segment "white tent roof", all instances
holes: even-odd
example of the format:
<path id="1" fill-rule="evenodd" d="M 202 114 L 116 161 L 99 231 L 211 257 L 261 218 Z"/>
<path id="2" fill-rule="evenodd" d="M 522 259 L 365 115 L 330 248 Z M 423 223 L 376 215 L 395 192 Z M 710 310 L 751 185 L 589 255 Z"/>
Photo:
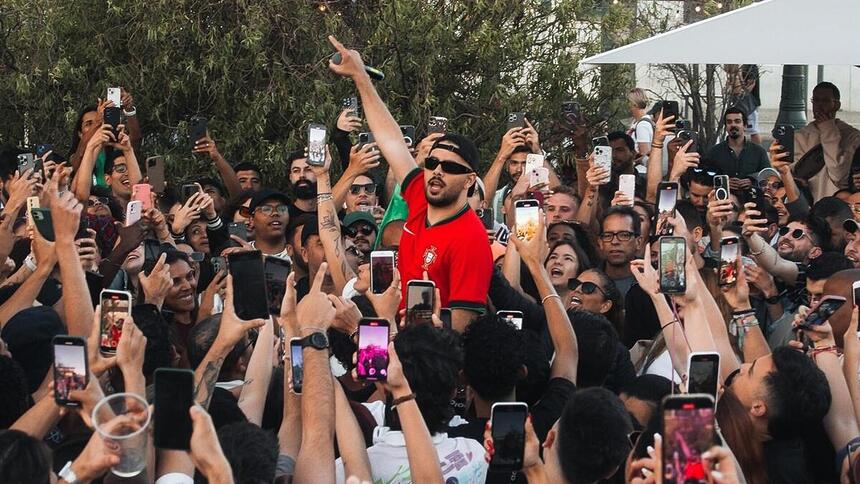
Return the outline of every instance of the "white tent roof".
<path id="1" fill-rule="evenodd" d="M 621 64 L 625 63 L 654 64 L 745 64 L 860 65 L 860 0 L 765 0 L 760 2 L 590 57 L 581 62 L 588 64 Z"/>

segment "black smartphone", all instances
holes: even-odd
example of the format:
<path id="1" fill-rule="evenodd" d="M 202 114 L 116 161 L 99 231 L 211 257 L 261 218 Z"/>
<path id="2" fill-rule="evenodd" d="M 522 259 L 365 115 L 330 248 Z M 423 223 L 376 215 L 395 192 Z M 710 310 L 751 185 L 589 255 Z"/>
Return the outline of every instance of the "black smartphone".
<path id="1" fill-rule="evenodd" d="M 146 174 L 148 178 L 148 182 L 152 186 L 152 190 L 158 193 L 163 193 L 166 187 L 164 171 L 164 160 L 162 156 L 153 156 L 146 159 Z"/>
<path id="2" fill-rule="evenodd" d="M 114 134 L 114 135 L 118 135 L 118 127 L 120 123 L 121 109 L 122 108 L 114 106 L 115 107 L 108 107 L 104 108 L 103 117 L 104 123 L 110 125 Z"/>
<path id="3" fill-rule="evenodd" d="M 308 130 L 307 164 L 313 166 L 324 166 L 326 159 L 327 130 L 325 126 L 320 124 L 309 124 Z"/>
<path id="4" fill-rule="evenodd" d="M 162 252 L 162 245 L 160 241 L 153 239 L 144 239 L 143 243 L 144 251 L 144 260 L 143 269 L 145 276 L 150 274 Z"/>
<path id="5" fill-rule="evenodd" d="M 792 125 L 782 124 L 777 124 L 772 131 L 772 135 L 775 141 L 783 148 L 782 152 L 790 153 L 784 161 L 794 162 L 794 154 L 795 150 L 794 139 L 794 128 Z"/>
<path id="6" fill-rule="evenodd" d="M 513 128 L 519 128 L 521 129 L 525 127 L 525 112 L 513 112 L 508 114 L 506 132 Z"/>
<path id="7" fill-rule="evenodd" d="M 561 106 L 562 113 L 566 120 L 571 123 L 577 123 L 581 122 L 583 118 L 580 103 L 573 101 L 564 101 Z"/>
<path id="8" fill-rule="evenodd" d="M 766 208 L 764 196 L 764 191 L 755 186 L 751 186 L 747 188 L 747 197 L 749 201 L 753 202 L 755 206 L 754 209 L 760 213 L 759 218 L 765 218 L 766 214 L 765 208 Z"/>
<path id="9" fill-rule="evenodd" d="M 819 302 L 808 314 L 802 323 L 796 327 L 802 329 L 806 329 L 823 324 L 846 302 L 846 298 L 840 296 L 828 295 L 822 298 Z"/>
<path id="10" fill-rule="evenodd" d="M 84 216 L 80 217 L 79 226 L 75 236 L 75 240 L 79 240 L 85 238 L 90 238 L 90 235 L 88 231 L 88 225 L 87 218 Z"/>
<path id="11" fill-rule="evenodd" d="M 50 209 L 44 208 L 32 208 L 31 211 L 32 220 L 36 228 L 44 239 L 51 242 L 55 242 L 55 237 Z"/>
<path id="12" fill-rule="evenodd" d="M 688 142 L 692 141 L 691 145 L 687 149 L 688 153 L 699 152 L 699 138 L 698 133 L 691 130 L 684 129 L 677 132 L 677 136 L 683 147 Z"/>
<path id="13" fill-rule="evenodd" d="M 448 330 L 452 329 L 452 310 L 449 308 L 440 308 L 440 319 L 442 322 L 443 328 L 448 329 Z"/>
<path id="14" fill-rule="evenodd" d="M 181 190 L 181 202 L 184 206 L 191 196 L 192 196 L 196 193 L 202 191 L 202 189 L 200 185 L 196 183 L 188 183 L 182 185 Z"/>
<path id="15" fill-rule="evenodd" d="M 520 470 L 523 466 L 525 438 L 525 424 L 528 413 L 528 404 L 521 402 L 499 402 L 492 405 L 491 410 L 492 440 L 495 451 L 489 465 L 491 470 L 509 472 L 515 472 Z"/>
<path id="16" fill-rule="evenodd" d="M 740 257 L 739 240 L 738 236 L 728 236 L 722 238 L 720 242 L 719 282 L 719 285 L 723 286 L 735 284 L 737 281 L 737 273 L 740 268 L 739 261 Z"/>
<path id="17" fill-rule="evenodd" d="M 303 378 L 303 356 L 301 342 L 301 338 L 292 338 L 290 341 L 290 357 L 292 388 L 293 392 L 297 394 L 302 394 Z"/>
<path id="18" fill-rule="evenodd" d="M 101 353 L 110 354 L 115 354 L 122 334 L 123 323 L 131 315 L 132 299 L 131 293 L 127 291 L 105 289 L 101 291 L 100 298 L 100 307 L 101 311 L 100 324 L 100 341 L 99 345 Z"/>
<path id="19" fill-rule="evenodd" d="M 655 236 L 673 235 L 674 227 L 668 222 L 668 218 L 675 218 L 675 207 L 678 199 L 679 189 L 679 184 L 676 182 L 661 182 L 658 186 L 658 202 L 657 211 L 653 225 Z"/>
<path id="20" fill-rule="evenodd" d="M 191 118 L 191 123 L 189 133 L 189 138 L 192 151 L 193 150 L 196 142 L 206 136 L 208 129 L 208 119 L 204 117 L 195 116 Z"/>
<path id="21" fill-rule="evenodd" d="M 17 167 L 19 174 L 23 175 L 24 171 L 29 170 L 27 169 L 33 170 L 33 175 L 36 172 L 35 157 L 33 153 L 23 153 L 18 155 L 17 156 Z"/>
<path id="22" fill-rule="evenodd" d="M 714 180 L 715 198 L 717 200 L 725 200 L 729 199 L 730 193 L 730 179 L 728 175 L 717 175 L 712 179 Z"/>
<path id="23" fill-rule="evenodd" d="M 410 280 L 407 285 L 406 310 L 406 321 L 407 325 L 420 324 L 432 324 L 432 317 L 435 299 L 435 282 L 428 280 Z"/>
<path id="24" fill-rule="evenodd" d="M 228 234 L 237 236 L 244 241 L 248 240 L 247 228 L 244 222 L 230 222 L 228 225 Z"/>
<path id="25" fill-rule="evenodd" d="M 76 407 L 81 405 L 80 401 L 71 400 L 68 395 L 71 391 L 84 389 L 88 383 L 88 364 L 85 339 L 81 338 L 63 335 L 54 336 L 52 341 L 54 357 L 53 372 L 53 381 L 55 401 L 58 405 Z"/>
<path id="26" fill-rule="evenodd" d="M 486 230 L 494 230 L 494 221 L 493 210 L 490 208 L 480 208 L 476 210 L 476 215 L 480 218 L 483 225 Z"/>
<path id="27" fill-rule="evenodd" d="M 264 278 L 259 277 L 264 271 L 264 265 L 262 254 L 259 250 L 230 253 L 228 257 L 228 268 L 233 280 L 233 302 L 236 315 L 243 320 L 264 319 L 269 317 L 268 299 L 266 293 L 266 286 Z"/>
<path id="28" fill-rule="evenodd" d="M 680 119 L 680 114 L 679 103 L 676 101 L 664 100 L 660 101 L 662 108 L 662 114 L 663 120 L 673 115 L 676 119 Z"/>
<path id="29" fill-rule="evenodd" d="M 268 300 L 269 314 L 274 315 L 279 315 L 281 310 L 282 301 L 286 291 L 286 279 L 291 270 L 291 263 L 287 260 L 271 256 L 266 256 L 264 263 L 265 283 Z"/>
<path id="30" fill-rule="evenodd" d="M 51 144 L 41 144 L 36 147 L 35 153 L 35 157 L 40 158 L 41 158 L 48 152 L 53 150 L 53 148 Z"/>
<path id="31" fill-rule="evenodd" d="M 692 122 L 689 120 L 681 119 L 677 119 L 675 122 L 675 127 L 678 131 L 685 130 L 692 130 Z"/>
<path id="32" fill-rule="evenodd" d="M 361 118 L 360 113 L 359 101 L 356 96 L 349 97 L 343 98 L 342 103 L 342 108 L 345 110 L 352 111 L 352 116 L 357 118 Z"/>
<path id="33" fill-rule="evenodd" d="M 715 444 L 715 429 L 714 398 L 706 394 L 669 395 L 662 401 L 662 417 L 663 455 L 662 463 L 664 484 L 706 484 L 706 480 L 702 455 Z M 694 469 L 701 469 L 701 472 L 690 472 Z"/>
<path id="34" fill-rule="evenodd" d="M 720 356 L 718 352 L 693 352 L 689 354 L 687 370 L 688 380 L 687 389 L 689 393 L 700 394 L 707 394 L 716 399 L 719 382 Z"/>
<path id="35" fill-rule="evenodd" d="M 446 133 L 448 126 L 448 119 L 444 117 L 436 116 L 431 116 L 428 121 L 427 130 L 428 134 L 435 133 Z"/>
<path id="36" fill-rule="evenodd" d="M 389 323 L 386 319 L 374 318 L 364 318 L 359 321 L 358 338 L 358 345 L 356 363 L 356 373 L 359 380 L 372 381 L 383 381 L 387 379 L 387 370 L 389 359 L 388 349 L 389 337 Z"/>
<path id="37" fill-rule="evenodd" d="M 373 294 L 382 294 L 389 288 L 393 281 L 395 264 L 395 255 L 393 251 L 372 251 L 370 257 L 371 290 Z"/>
<path id="38" fill-rule="evenodd" d="M 359 148 L 360 148 L 367 144 L 374 143 L 375 139 L 372 133 L 368 132 L 363 132 L 358 134 L 358 144 Z"/>
<path id="39" fill-rule="evenodd" d="M 686 253 L 686 240 L 684 237 L 664 236 L 659 238 L 659 281 L 661 293 L 673 294 L 684 293 L 686 290 L 686 275 L 685 271 Z"/>
<path id="40" fill-rule="evenodd" d="M 194 372 L 187 369 L 159 368 L 154 371 L 155 388 L 154 421 L 154 444 L 156 448 L 180 450 L 189 450 L 192 433 L 192 422 L 189 411 L 194 403 Z"/>
<path id="41" fill-rule="evenodd" d="M 220 272 L 223 272 L 227 270 L 227 263 L 225 258 L 220 256 L 216 256 L 209 259 L 212 266 L 213 272 L 216 274 Z"/>
<path id="42" fill-rule="evenodd" d="M 412 125 L 401 125 L 400 129 L 404 139 L 407 145 L 411 146 L 415 146 L 417 144 L 415 138 L 415 127 Z"/>
<path id="43" fill-rule="evenodd" d="M 523 312 L 514 310 L 500 310 L 495 314 L 500 320 L 505 321 L 509 323 L 514 325 L 518 330 L 522 330 L 523 320 Z"/>

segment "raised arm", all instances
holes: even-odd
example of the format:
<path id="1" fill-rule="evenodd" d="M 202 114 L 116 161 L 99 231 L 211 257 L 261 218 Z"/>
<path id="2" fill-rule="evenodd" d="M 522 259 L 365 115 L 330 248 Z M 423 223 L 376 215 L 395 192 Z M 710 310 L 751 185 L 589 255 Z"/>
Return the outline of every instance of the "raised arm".
<path id="1" fill-rule="evenodd" d="M 796 264 L 781 257 L 774 248 L 769 245 L 759 234 L 766 231 L 767 220 L 758 218 L 761 214 L 756 210 L 753 203 L 745 204 L 747 216 L 743 223 L 742 232 L 750 252 L 758 266 L 770 273 L 775 277 L 791 285 L 796 282 L 798 274 L 798 268 Z"/>
<path id="2" fill-rule="evenodd" d="M 234 170 L 217 148 L 216 142 L 211 138 L 207 132 L 206 136 L 196 141 L 192 153 L 207 154 L 213 162 L 230 197 L 236 197 L 243 191 L 238 178 Z"/>
<path id="3" fill-rule="evenodd" d="M 665 119 L 662 118 L 662 108 L 655 122 L 655 132 L 648 157 L 646 177 L 646 201 L 656 205 L 657 189 L 663 177 L 662 163 L 665 138 L 670 134 L 669 127 L 674 125 L 674 116 L 670 116 Z"/>
<path id="4" fill-rule="evenodd" d="M 38 230 L 34 230 L 32 245 L 32 250 L 35 257 L 36 270 L 26 278 L 18 289 L 4 302 L 0 306 L 0 327 L 2 327 L 17 313 L 32 306 L 43 285 L 50 275 L 56 262 L 56 254 L 53 243 L 45 241 L 38 232 Z M 85 336 L 89 333 L 79 333 L 77 327 L 73 334 L 70 327 L 70 335 Z"/>
<path id="5" fill-rule="evenodd" d="M 380 97 L 364 68 L 364 64 L 358 52 L 353 50 L 348 50 L 331 35 L 328 39 L 341 56 L 341 62 L 337 65 L 331 60 L 329 64 L 330 69 L 341 76 L 352 78 L 360 96 L 367 122 L 384 157 L 387 161 L 398 183 L 402 183 L 407 174 L 414 170 L 417 166 L 404 140 L 397 121 L 392 117 L 385 104 Z"/>
<path id="6" fill-rule="evenodd" d="M 301 396 L 294 393 L 290 387 L 291 379 L 291 356 L 288 351 L 285 355 L 283 395 L 284 399 L 284 406 L 282 416 L 282 423 L 278 433 L 279 450 L 280 454 L 290 457 L 294 462 L 297 457 L 301 446 L 302 439 Z M 282 303 L 281 313 L 278 321 L 282 329 L 285 347 L 289 348 L 291 338 L 300 337 L 296 321 L 296 304 L 295 273 L 291 272 L 287 278 L 286 290 Z"/>
<path id="7" fill-rule="evenodd" d="M 349 156 L 349 162 L 344 171 L 334 186 L 331 190 L 332 196 L 332 202 L 335 207 L 343 207 L 346 196 L 355 178 L 379 166 L 381 156 L 374 143 L 369 143 L 361 147 L 357 145 L 353 146 L 348 152 Z M 323 191 L 318 188 L 318 193 Z"/>
<path id="8" fill-rule="evenodd" d="M 272 373 L 272 363 L 274 348 L 274 334 L 272 318 L 265 319 L 265 324 L 259 332 L 245 375 L 245 382 L 238 401 L 238 405 L 250 422 L 258 425 L 262 424 L 263 413 Z"/>
<path id="9" fill-rule="evenodd" d="M 335 417 L 336 437 L 345 476 L 356 476 L 362 481 L 372 481 L 371 467 L 362 432 L 343 389 L 339 383 L 333 383 L 336 404 Z"/>
<path id="10" fill-rule="evenodd" d="M 515 149 L 525 144 L 525 136 L 523 136 L 519 128 L 510 128 L 502 138 L 501 145 L 496 156 L 482 179 L 485 185 L 486 192 L 485 199 L 492 200 L 498 188 L 501 175 L 503 172 L 507 161 L 513 153 Z"/>
<path id="11" fill-rule="evenodd" d="M 356 275 L 347 262 L 343 240 L 341 233 L 341 226 L 333 200 L 321 194 L 318 198 L 318 209 L 317 213 L 320 232 L 320 239 L 323 245 L 326 260 L 329 264 L 331 275 L 335 288 L 335 294 L 341 294 L 347 281 Z M 317 177 L 317 189 L 320 194 L 331 192 L 329 168 L 332 159 L 326 149 L 326 163 L 324 167 L 314 167 L 313 170 Z"/>
<path id="12" fill-rule="evenodd" d="M 93 174 L 97 157 L 101 154 L 107 144 L 113 141 L 115 138 L 112 132 L 112 127 L 107 124 L 103 124 L 92 136 L 87 143 L 71 184 L 71 189 L 79 201 L 86 202 L 91 191 Z"/>

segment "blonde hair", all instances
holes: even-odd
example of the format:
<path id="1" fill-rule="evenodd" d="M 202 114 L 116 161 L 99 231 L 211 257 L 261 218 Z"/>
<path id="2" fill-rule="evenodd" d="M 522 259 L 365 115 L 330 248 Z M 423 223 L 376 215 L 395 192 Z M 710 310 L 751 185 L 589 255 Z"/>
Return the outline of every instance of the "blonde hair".
<path id="1" fill-rule="evenodd" d="M 649 105 L 649 100 L 647 95 L 644 89 L 637 87 L 630 90 L 627 95 L 627 100 L 638 108 L 640 109 L 644 109 Z"/>

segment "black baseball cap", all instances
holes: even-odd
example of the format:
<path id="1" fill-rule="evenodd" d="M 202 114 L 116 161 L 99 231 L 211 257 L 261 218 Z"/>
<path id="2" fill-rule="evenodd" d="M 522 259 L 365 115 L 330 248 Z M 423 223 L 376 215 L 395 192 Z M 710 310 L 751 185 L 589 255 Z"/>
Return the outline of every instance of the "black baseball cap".
<path id="1" fill-rule="evenodd" d="M 252 195 L 248 210 L 253 213 L 257 207 L 267 200 L 272 200 L 272 199 L 281 201 L 286 204 L 291 204 L 289 197 L 285 194 L 276 190 L 268 188 L 263 188 Z"/>
<path id="2" fill-rule="evenodd" d="M 430 151 L 438 148 L 450 151 L 462 157 L 476 173 L 479 171 L 479 164 L 480 162 L 479 153 L 474 143 L 468 137 L 454 133 L 446 133 L 435 141 Z"/>

